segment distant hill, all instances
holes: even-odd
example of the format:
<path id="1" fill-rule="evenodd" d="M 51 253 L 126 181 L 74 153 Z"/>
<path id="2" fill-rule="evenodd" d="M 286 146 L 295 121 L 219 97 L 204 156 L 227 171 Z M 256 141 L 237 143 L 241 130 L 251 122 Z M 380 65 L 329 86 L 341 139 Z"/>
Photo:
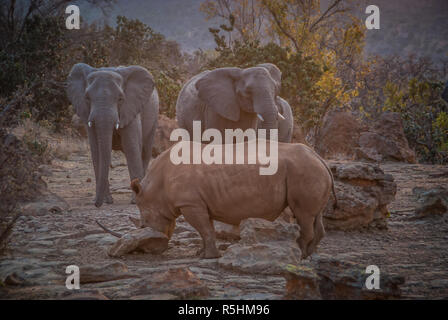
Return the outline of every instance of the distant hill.
<path id="1" fill-rule="evenodd" d="M 427 55 L 436 60 L 443 58 L 448 58 L 448 0 L 376 0 L 370 1 L 362 0 L 365 4 L 361 5 L 357 16 L 363 18 L 368 17 L 364 12 L 367 4 L 375 4 L 380 8 L 381 18 L 381 30 L 367 30 L 366 49 L 366 54 L 378 54 L 382 55 L 397 54 L 407 55 L 414 52 L 417 56 Z M 81 13 L 88 12 L 83 16 L 90 21 L 98 19 L 113 24 L 117 15 L 123 15 L 130 18 L 137 18 L 150 26 L 155 30 L 163 34 L 169 39 L 177 41 L 185 51 L 193 51 L 199 48 L 206 49 L 214 48 L 213 38 L 208 31 L 209 27 L 218 25 L 217 21 L 206 21 L 204 15 L 198 10 L 202 0 L 151 0 L 147 1 L 135 0 L 117 0 L 107 18 L 103 17 L 100 10 L 91 7 L 87 7 L 81 3 Z"/>
<path id="2" fill-rule="evenodd" d="M 406 55 L 413 53 L 419 56 L 429 56 L 436 60 L 443 58 L 448 59 L 448 0 L 374 0 L 367 3 L 376 5 L 380 8 L 381 18 L 381 30 L 368 30 L 366 41 L 366 52 L 374 54 L 385 55 L 393 54 Z"/>

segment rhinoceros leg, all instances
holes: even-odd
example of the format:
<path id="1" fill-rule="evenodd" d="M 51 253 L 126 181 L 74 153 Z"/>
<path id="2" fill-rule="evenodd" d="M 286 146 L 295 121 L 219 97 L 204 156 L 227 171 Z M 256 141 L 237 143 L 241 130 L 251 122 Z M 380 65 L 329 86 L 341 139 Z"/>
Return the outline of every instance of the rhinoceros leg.
<path id="1" fill-rule="evenodd" d="M 295 216 L 296 220 L 300 227 L 300 236 L 297 242 L 302 252 L 302 259 L 306 258 L 313 252 L 308 252 L 308 248 L 315 236 L 314 231 L 314 224 L 315 216 L 307 213 L 310 211 L 305 211 L 302 207 L 296 206 L 290 206 Z"/>
<path id="2" fill-rule="evenodd" d="M 208 259 L 216 258 L 220 257 L 220 253 L 216 247 L 216 237 L 213 225 L 206 208 L 196 207 L 187 207 L 179 209 L 188 223 L 199 232 L 203 240 L 204 251 L 202 257 Z"/>

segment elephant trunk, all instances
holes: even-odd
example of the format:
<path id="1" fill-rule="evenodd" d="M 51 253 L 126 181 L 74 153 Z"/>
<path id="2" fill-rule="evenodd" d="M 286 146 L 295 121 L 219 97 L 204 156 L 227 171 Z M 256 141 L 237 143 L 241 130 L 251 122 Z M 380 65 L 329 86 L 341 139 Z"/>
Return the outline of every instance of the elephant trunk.
<path id="1" fill-rule="evenodd" d="M 98 174 L 96 186 L 96 195 L 95 206 L 100 207 L 104 201 L 106 193 L 108 193 L 109 183 L 108 183 L 111 160 L 112 144 L 112 139 L 114 126 L 117 121 L 118 117 L 113 114 L 109 116 L 104 114 L 100 117 L 94 117 L 93 120 L 97 139 L 98 151 Z"/>
<path id="2" fill-rule="evenodd" d="M 275 104 L 274 99 L 271 94 L 265 92 L 258 94 L 254 95 L 254 111 L 259 115 L 259 119 L 262 120 L 261 127 L 262 129 L 266 129 L 266 139 L 270 139 L 270 129 L 278 129 L 278 112 Z"/>

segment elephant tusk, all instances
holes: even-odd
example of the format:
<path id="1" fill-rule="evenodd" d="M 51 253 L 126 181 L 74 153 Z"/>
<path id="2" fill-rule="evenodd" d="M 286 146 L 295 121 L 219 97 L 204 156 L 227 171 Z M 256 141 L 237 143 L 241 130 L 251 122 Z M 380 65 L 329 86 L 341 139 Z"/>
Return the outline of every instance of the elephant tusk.
<path id="1" fill-rule="evenodd" d="M 88 127 L 92 127 L 92 122 L 90 120 L 88 123 Z"/>
<path id="2" fill-rule="evenodd" d="M 115 129 L 118 130 L 119 128 L 119 122 L 117 122 L 115 126 Z"/>
<path id="3" fill-rule="evenodd" d="M 264 122 L 264 118 L 259 114 L 257 114 L 257 117 L 263 122 Z"/>
<path id="4" fill-rule="evenodd" d="M 279 112 L 278 111 L 278 116 L 283 120 L 285 120 L 285 117 Z"/>

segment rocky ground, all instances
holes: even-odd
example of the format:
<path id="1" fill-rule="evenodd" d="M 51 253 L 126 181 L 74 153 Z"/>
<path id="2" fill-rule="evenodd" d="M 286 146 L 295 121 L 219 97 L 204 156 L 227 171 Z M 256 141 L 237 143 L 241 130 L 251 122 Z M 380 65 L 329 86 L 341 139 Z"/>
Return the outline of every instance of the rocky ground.
<path id="1" fill-rule="evenodd" d="M 95 185 L 90 158 L 86 150 L 71 154 L 68 160 L 54 160 L 52 165 L 45 168 L 47 174 L 45 178 L 50 191 L 59 197 L 49 196 L 37 203 L 29 204 L 13 229 L 7 249 L 0 262 L 0 298 L 9 299 L 83 298 L 104 299 L 160 299 L 183 298 L 230 299 L 281 299 L 285 293 L 286 280 L 283 276 L 241 272 L 222 268 L 217 259 L 202 260 L 195 254 L 202 244 L 198 234 L 180 217 L 168 249 L 161 255 L 131 254 L 121 258 L 111 258 L 107 253 L 108 248 L 116 241 L 114 237 L 103 232 L 95 223 L 96 218 L 109 228 L 119 232 L 125 232 L 135 228 L 129 220 L 128 215 L 138 217 L 138 208 L 130 203 L 131 195 L 125 159 L 118 153 L 114 154 L 110 179 L 114 203 L 97 209 L 93 204 L 94 190 Z M 382 272 L 404 276 L 406 281 L 402 286 L 402 299 L 431 299 L 448 298 L 448 215 L 415 219 L 416 198 L 412 191 L 414 187 L 434 187 L 448 185 L 448 175 L 439 175 L 448 170 L 446 166 L 434 166 L 415 164 L 388 163 L 380 165 L 384 171 L 393 175 L 398 186 L 396 198 L 389 207 L 391 213 L 387 230 L 369 229 L 362 231 L 329 231 L 320 244 L 318 254 L 325 254 L 343 261 L 352 261 L 366 265 L 377 265 Z M 68 265 L 78 265 L 81 270 L 81 290 L 68 290 L 65 286 L 66 277 L 65 270 Z M 218 245 L 222 252 L 232 243 L 228 240 L 219 240 Z"/>

